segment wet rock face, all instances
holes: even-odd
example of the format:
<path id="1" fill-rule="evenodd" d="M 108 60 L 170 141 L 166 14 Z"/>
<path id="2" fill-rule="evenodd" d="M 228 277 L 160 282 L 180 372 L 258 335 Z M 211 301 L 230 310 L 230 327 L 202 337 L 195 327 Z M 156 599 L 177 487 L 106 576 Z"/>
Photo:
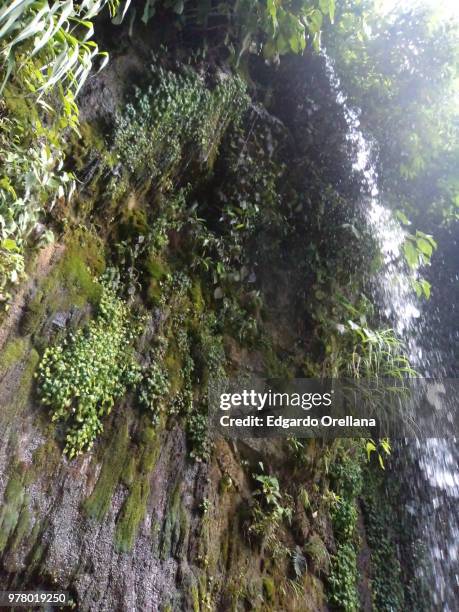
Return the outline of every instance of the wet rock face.
<path id="1" fill-rule="evenodd" d="M 209 610 L 250 609 L 324 610 L 323 584 L 312 572 L 304 576 L 304 597 L 297 602 L 287 587 L 291 571 L 288 558 L 276 563 L 259 542 L 248 535 L 253 494 L 252 469 L 244 467 L 244 461 L 256 466 L 259 460 L 281 472 L 288 453 L 283 445 L 246 442 L 237 445 L 218 440 L 209 463 L 192 461 L 185 426 L 177 417 L 154 428 L 148 416 L 139 410 L 130 394 L 117 403 L 109 417 L 104 417 L 104 431 L 92 450 L 71 461 L 62 454 L 64 432 L 61 425 L 52 424 L 50 416 L 37 398 L 33 375 L 46 347 L 56 343 L 94 317 L 101 289 L 93 281 L 103 270 L 114 249 L 113 235 L 121 236 L 121 223 L 141 234 L 149 227 L 139 207 L 153 188 L 135 184 L 127 198 L 127 211 L 103 209 L 107 196 L 103 188 L 108 176 L 102 172 L 100 131 L 109 132 L 127 87 L 141 80 L 145 57 L 138 48 L 114 55 L 108 69 L 88 83 L 81 105 L 81 115 L 94 141 L 75 144 L 72 159 L 82 181 L 77 210 L 84 222 L 95 211 L 98 236 L 89 239 L 87 233 L 63 235 L 56 247 L 30 271 L 28 283 L 16 299 L 0 333 L 0 425 L 2 433 L 0 448 L 0 580 L 2 588 L 68 590 L 80 611 Z M 279 267 L 260 250 L 259 283 L 273 312 L 270 333 L 286 355 L 304 331 L 303 310 L 296 304 L 304 298 L 303 267 L 299 270 L 292 245 Z M 139 364 L 149 363 L 149 347 L 174 305 L 169 303 L 161 308 L 149 306 L 150 323 L 137 349 Z M 227 351 L 229 359 L 254 371 L 261 371 L 267 356 L 240 346 L 230 337 L 234 350 Z M 304 510 L 298 509 L 292 532 L 283 534 L 290 547 L 304 543 L 319 525 L 312 526 Z M 286 135 L 282 123 L 265 112 L 260 112 L 259 122 L 267 124 L 268 157 L 275 156 L 273 141 Z M 167 271 L 160 258 L 155 263 L 154 290 Z M 177 251 L 183 246 L 175 233 L 169 240 Z M 271 354 L 273 372 L 286 372 Z M 218 192 L 218 159 L 212 189 Z M 295 246 L 300 253 L 305 236 L 300 235 Z M 112 166 L 110 179 L 118 177 L 119 166 Z M 194 161 L 188 159 L 184 165 L 189 173 Z M 283 243 L 274 254 L 283 253 Z M 194 164 L 202 171 L 201 159 Z M 92 201 L 86 208 L 84 198 Z"/>
<path id="2" fill-rule="evenodd" d="M 158 610 L 169 603 L 173 609 L 193 609 L 187 602 L 202 570 L 198 559 L 207 545 L 202 530 L 201 500 L 210 493 L 216 494 L 221 473 L 217 465 L 204 467 L 187 459 L 185 434 L 179 426 L 163 432 L 154 441 L 154 461 L 137 474 L 131 484 L 124 472 L 132 457 L 146 452 L 138 418 L 126 403 L 117 409 L 95 451 L 71 462 L 64 457 L 54 439 L 46 434 L 40 423 L 39 407 L 29 401 L 8 423 L 2 416 L 3 441 L 0 465 L 3 502 L 0 518 L 3 575 L 2 582 L 5 587 L 24 588 L 42 587 L 69 590 L 82 610 Z M 212 511 L 217 515 L 212 522 L 212 549 L 219 550 L 232 513 L 221 515 L 222 510 L 217 503 Z M 135 487 L 138 482 L 145 488 L 143 500 L 135 495 Z M 234 461 L 227 450 L 227 470 Z M 11 377 L 3 381 L 13 386 L 17 383 Z M 233 465 L 233 476 L 236 482 L 237 474 Z"/>

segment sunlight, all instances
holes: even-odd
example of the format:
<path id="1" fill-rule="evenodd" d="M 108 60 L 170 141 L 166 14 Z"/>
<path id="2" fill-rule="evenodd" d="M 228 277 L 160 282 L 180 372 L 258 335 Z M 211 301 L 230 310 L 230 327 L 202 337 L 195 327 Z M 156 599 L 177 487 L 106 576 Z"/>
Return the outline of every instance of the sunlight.
<path id="1" fill-rule="evenodd" d="M 430 7 L 435 7 L 439 14 L 440 15 L 445 18 L 450 18 L 459 19 L 459 2 L 456 0 L 380 0 L 380 8 L 382 12 L 387 13 L 395 9 L 406 9 L 424 5 Z"/>

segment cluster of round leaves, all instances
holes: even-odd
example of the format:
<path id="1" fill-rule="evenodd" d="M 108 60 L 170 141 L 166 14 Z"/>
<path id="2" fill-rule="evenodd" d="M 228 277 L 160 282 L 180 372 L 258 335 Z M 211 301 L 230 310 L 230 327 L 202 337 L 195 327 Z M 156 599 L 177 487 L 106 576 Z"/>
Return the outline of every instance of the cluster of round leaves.
<path id="1" fill-rule="evenodd" d="M 71 458 L 92 447 L 96 437 L 103 429 L 102 418 L 110 412 L 116 399 L 124 395 L 128 387 L 139 381 L 139 367 L 134 357 L 133 344 L 140 331 L 140 324 L 133 322 L 127 305 L 117 297 L 113 288 L 102 282 L 103 290 L 97 317 L 89 323 L 86 329 L 79 330 L 59 345 L 47 348 L 41 361 L 37 372 L 39 396 L 42 403 L 53 410 L 53 421 L 63 421 L 66 425 L 66 439 L 65 452 Z"/>
<path id="2" fill-rule="evenodd" d="M 170 387 L 167 372 L 159 360 L 164 355 L 156 354 L 149 368 L 144 373 L 138 389 L 138 399 L 140 406 L 151 412 L 152 417 L 152 421 L 155 426 L 159 423 L 160 415 L 164 399 L 168 395 Z"/>
<path id="3" fill-rule="evenodd" d="M 135 93 L 135 101 L 127 105 L 124 114 L 117 119 L 114 149 L 123 164 L 133 173 L 142 175 L 145 171 L 154 176 L 163 175 L 180 160 L 184 147 L 190 144 L 197 145 L 200 150 L 202 158 L 207 159 L 212 149 L 220 140 L 223 133 L 230 121 L 236 120 L 247 106 L 248 101 L 242 80 L 236 77 L 229 76 L 225 78 L 212 90 L 208 89 L 205 84 L 194 71 L 184 75 L 153 67 L 156 83 L 150 86 L 144 91 L 137 89 Z"/>
<path id="4" fill-rule="evenodd" d="M 331 604 L 341 609 L 351 612 L 359 608 L 359 600 L 357 584 L 358 571 L 357 566 L 356 535 L 357 516 L 356 498 L 361 492 L 363 482 L 360 463 L 361 453 L 354 456 L 344 454 L 331 466 L 330 471 L 332 479 L 333 488 L 337 495 L 330 512 L 337 549 L 336 554 L 331 557 L 331 570 L 328 580 L 328 597 Z"/>

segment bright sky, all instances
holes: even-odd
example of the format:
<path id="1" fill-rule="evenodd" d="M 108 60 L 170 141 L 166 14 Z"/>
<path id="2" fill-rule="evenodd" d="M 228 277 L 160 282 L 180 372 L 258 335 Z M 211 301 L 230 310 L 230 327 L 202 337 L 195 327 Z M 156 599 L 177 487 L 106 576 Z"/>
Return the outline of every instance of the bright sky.
<path id="1" fill-rule="evenodd" d="M 397 7 L 402 8 L 408 8 L 424 4 L 429 6 L 433 6 L 446 18 L 454 18 L 459 20 L 459 0 L 380 0 L 381 8 L 385 13 Z"/>

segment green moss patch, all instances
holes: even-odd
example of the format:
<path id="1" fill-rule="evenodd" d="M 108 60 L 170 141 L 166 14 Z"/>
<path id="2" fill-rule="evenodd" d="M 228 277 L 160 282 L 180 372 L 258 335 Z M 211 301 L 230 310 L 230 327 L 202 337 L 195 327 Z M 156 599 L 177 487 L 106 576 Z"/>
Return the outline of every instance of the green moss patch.
<path id="1" fill-rule="evenodd" d="M 84 511 L 91 517 L 100 521 L 104 518 L 110 506 L 111 500 L 122 473 L 126 460 L 129 444 L 129 435 L 127 422 L 125 421 L 119 424 L 104 454 L 103 462 L 100 474 L 97 482 L 92 493 L 84 503 Z"/>
<path id="2" fill-rule="evenodd" d="M 160 448 L 155 430 L 143 420 L 141 432 L 141 439 L 138 449 L 132 449 L 133 454 L 129 459 L 122 475 L 124 481 L 129 487 L 129 492 L 121 510 L 120 518 L 117 522 L 115 534 L 115 543 L 118 550 L 122 552 L 128 552 L 134 545 L 140 524 L 146 514 L 147 504 L 150 493 L 150 483 L 151 473 L 156 463 Z"/>
<path id="3" fill-rule="evenodd" d="M 103 272 L 105 265 L 103 250 L 100 241 L 88 231 L 78 231 L 67 240 L 66 249 L 61 259 L 49 275 L 45 278 L 33 297 L 28 304 L 21 323 L 21 329 L 24 334 L 35 334 L 44 323 L 47 317 L 54 312 L 68 311 L 72 305 L 81 308 L 88 304 L 97 305 L 101 296 L 102 289 L 95 279 Z"/>
<path id="4" fill-rule="evenodd" d="M 24 470 L 21 466 L 17 466 L 13 471 L 6 486 L 2 508 L 0 512 L 0 553 L 5 549 L 9 539 L 15 531 L 19 521 L 23 505 L 26 500 L 26 494 L 24 484 Z M 24 525 L 21 525 L 21 531 L 24 531 Z"/>
<path id="5" fill-rule="evenodd" d="M 2 373 L 23 360 L 30 346 L 29 338 L 18 337 L 9 341 L 6 346 L 2 351 L 0 355 L 0 373 Z"/>

